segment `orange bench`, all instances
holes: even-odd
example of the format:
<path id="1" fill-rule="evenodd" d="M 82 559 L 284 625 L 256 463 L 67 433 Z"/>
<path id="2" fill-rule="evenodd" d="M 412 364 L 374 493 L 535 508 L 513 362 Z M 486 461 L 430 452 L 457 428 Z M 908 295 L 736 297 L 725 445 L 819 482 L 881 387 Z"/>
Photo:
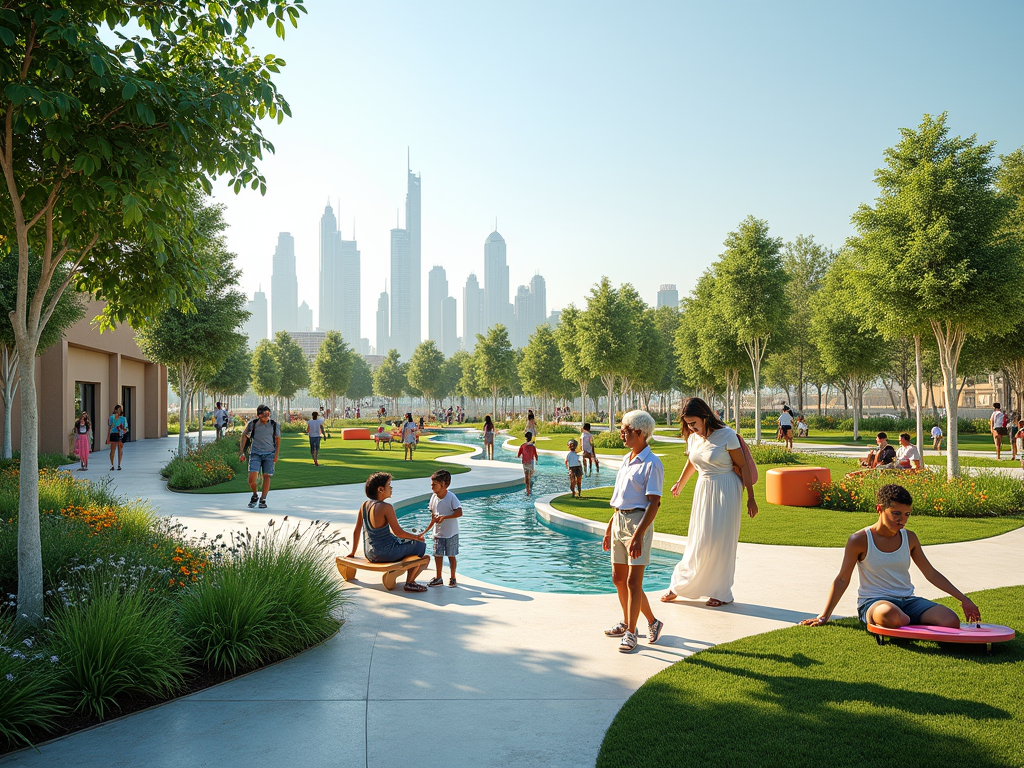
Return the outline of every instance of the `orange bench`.
<path id="1" fill-rule="evenodd" d="M 829 468 L 817 467 L 781 467 L 768 470 L 766 474 L 766 500 L 771 504 L 789 506 L 812 507 L 821 505 L 820 493 L 811 487 L 815 482 L 826 484 L 831 482 L 831 474 Z"/>
<path id="2" fill-rule="evenodd" d="M 346 428 L 341 430 L 341 436 L 343 440 L 371 440 L 371 435 L 368 428 Z"/>
<path id="3" fill-rule="evenodd" d="M 381 573 L 384 587 L 389 591 L 394 589 L 398 576 L 413 568 L 429 564 L 430 560 L 428 556 L 421 556 L 411 555 L 399 561 L 387 563 L 375 563 L 359 557 L 336 557 L 336 564 L 342 579 L 347 582 L 354 580 L 357 570 L 364 570 Z"/>

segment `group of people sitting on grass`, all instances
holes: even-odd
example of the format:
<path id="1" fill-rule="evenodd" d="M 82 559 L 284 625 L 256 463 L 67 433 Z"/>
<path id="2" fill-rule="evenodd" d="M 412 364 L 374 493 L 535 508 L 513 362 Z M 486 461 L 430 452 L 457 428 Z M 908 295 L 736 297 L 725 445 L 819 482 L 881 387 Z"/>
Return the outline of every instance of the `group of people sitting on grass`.
<path id="1" fill-rule="evenodd" d="M 877 447 L 869 451 L 866 457 L 860 461 L 861 471 L 848 473 L 854 475 L 867 471 L 886 469 L 911 470 L 922 470 L 923 462 L 919 448 L 911 442 L 911 436 L 905 432 L 901 433 L 899 437 L 899 448 L 895 448 L 888 443 L 888 435 L 884 432 L 878 432 L 875 439 Z"/>

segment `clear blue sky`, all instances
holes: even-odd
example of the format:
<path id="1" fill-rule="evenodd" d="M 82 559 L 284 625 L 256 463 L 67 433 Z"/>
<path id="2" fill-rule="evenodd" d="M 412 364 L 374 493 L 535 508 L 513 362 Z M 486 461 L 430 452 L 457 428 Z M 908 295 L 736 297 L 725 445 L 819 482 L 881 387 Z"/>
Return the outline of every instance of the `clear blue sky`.
<path id="1" fill-rule="evenodd" d="M 362 255 L 362 333 L 374 343 L 374 310 L 389 270 L 389 231 L 404 214 L 406 147 L 411 147 L 412 168 L 423 177 L 423 286 L 432 264 L 444 266 L 461 315 L 461 290 L 469 271 L 483 279 L 483 243 L 495 223 L 507 241 L 512 291 L 538 271 L 548 280 L 548 310 L 581 300 L 600 275 L 633 283 L 652 305 L 659 283 L 676 283 L 684 295 L 719 253 L 727 232 L 749 213 L 764 219 L 786 241 L 804 233 L 837 247 L 853 232 L 848 219 L 859 203 L 874 199 L 873 173 L 901 127 L 918 126 L 923 114 L 948 111 L 952 131 L 994 141 L 1002 154 L 1024 145 L 1024 101 L 1019 87 L 1024 69 L 1024 2 L 717 3 L 352 2 L 309 0 L 309 12 L 283 43 L 262 32 L 251 37 L 259 53 L 274 51 L 289 63 L 277 81 L 292 107 L 294 118 L 265 128 L 277 151 L 264 162 L 268 194 L 217 192 L 227 208 L 229 246 L 240 256 L 245 290 L 269 289 L 272 255 L 279 230 L 296 236 L 301 299 L 317 309 L 318 222 L 327 198 L 339 200 L 343 236 L 351 239 L 353 218 Z"/>

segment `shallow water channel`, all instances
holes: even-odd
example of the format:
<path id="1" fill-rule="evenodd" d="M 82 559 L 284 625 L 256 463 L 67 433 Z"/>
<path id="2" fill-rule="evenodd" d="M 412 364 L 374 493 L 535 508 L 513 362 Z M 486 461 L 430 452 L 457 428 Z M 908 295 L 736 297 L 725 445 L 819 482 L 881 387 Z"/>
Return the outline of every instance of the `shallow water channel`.
<path id="1" fill-rule="evenodd" d="M 539 592 L 592 594 L 615 592 L 610 577 L 610 556 L 602 548 L 598 537 L 579 532 L 552 528 L 539 518 L 533 503 L 536 499 L 549 493 L 568 493 L 568 478 L 563 455 L 556 456 L 540 453 L 533 485 L 533 496 L 527 497 L 522 486 L 494 491 L 458 493 L 464 512 L 460 522 L 460 553 L 458 557 L 458 572 L 495 584 Z M 655 550 L 645 576 L 645 589 L 650 592 L 667 588 L 672 570 L 680 555 Z M 398 510 L 404 528 L 423 529 L 429 522 L 429 513 L 424 503 Z M 444 433 L 432 439 L 436 441 L 482 446 L 482 433 L 471 431 L 462 433 Z M 604 467 L 600 473 L 583 478 L 583 492 L 598 486 L 614 484 L 616 467 Z M 515 453 L 501 447 L 511 436 L 497 435 L 495 441 L 494 460 L 521 464 Z M 571 435 L 553 435 L 552 440 L 540 442 L 540 449 L 562 447 Z M 427 534 L 427 554 L 431 553 L 431 533 Z"/>

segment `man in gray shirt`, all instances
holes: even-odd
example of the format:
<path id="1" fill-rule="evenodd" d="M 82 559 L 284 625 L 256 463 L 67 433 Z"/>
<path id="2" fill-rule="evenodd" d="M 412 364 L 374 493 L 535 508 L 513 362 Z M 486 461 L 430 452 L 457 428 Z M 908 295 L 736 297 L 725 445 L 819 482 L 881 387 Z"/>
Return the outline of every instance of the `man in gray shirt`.
<path id="1" fill-rule="evenodd" d="M 247 442 L 251 441 L 251 449 L 249 459 L 248 485 L 253 493 L 247 507 L 254 508 L 258 504 L 260 509 L 267 509 L 266 500 L 279 453 L 281 432 L 279 425 L 270 418 L 270 408 L 262 403 L 257 409 L 257 417 L 248 424 L 241 438 L 239 460 L 245 462 L 245 449 Z M 262 496 L 257 493 L 257 476 L 262 471 L 263 475 Z"/>

